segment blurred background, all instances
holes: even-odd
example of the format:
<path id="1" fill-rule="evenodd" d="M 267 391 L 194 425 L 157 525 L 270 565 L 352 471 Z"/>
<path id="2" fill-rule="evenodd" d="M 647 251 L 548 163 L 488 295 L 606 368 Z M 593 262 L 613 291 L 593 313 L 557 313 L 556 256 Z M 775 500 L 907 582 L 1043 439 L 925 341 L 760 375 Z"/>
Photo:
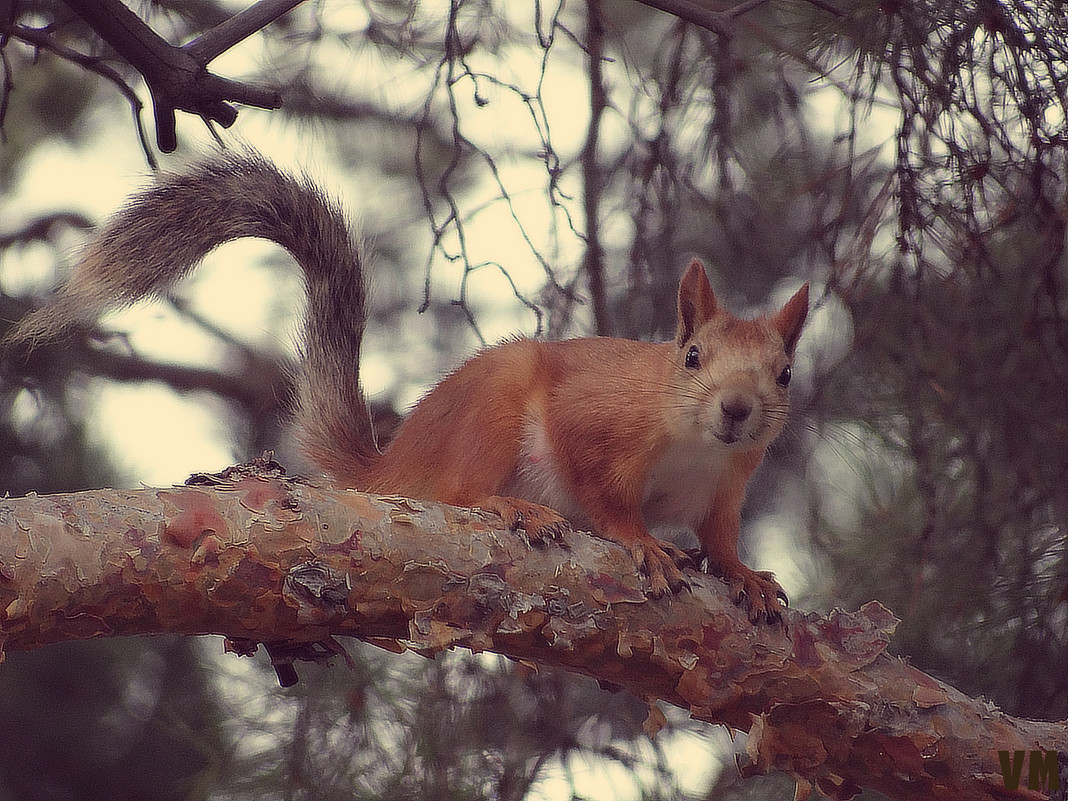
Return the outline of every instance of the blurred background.
<path id="1" fill-rule="evenodd" d="M 820 611 L 878 600 L 903 620 L 891 648 L 919 667 L 1016 715 L 1050 720 L 1068 717 L 1068 275 L 1065 256 L 1068 11 L 1054 0 L 855 0 L 747 2 L 708 31 L 634 1 L 310 0 L 212 62 L 213 73 L 284 90 L 280 111 L 242 108 L 232 129 L 209 131 L 199 119 L 180 114 L 175 154 L 154 151 L 150 99 L 141 79 L 61 2 L 0 1 L 0 331 L 38 304 L 70 268 L 89 233 L 160 167 L 175 170 L 220 148 L 253 147 L 287 168 L 305 171 L 340 200 L 367 239 L 372 271 L 372 317 L 362 372 L 382 431 L 478 346 L 513 335 L 671 337 L 677 280 L 691 255 L 704 259 L 720 299 L 740 315 L 776 308 L 805 280 L 813 282 L 815 304 L 794 371 L 794 417 L 749 490 L 742 558 L 777 574 L 796 608 Z M 644 704 L 577 676 L 457 651 L 430 661 L 347 642 L 357 668 L 301 666 L 301 684 L 281 691 L 266 660 L 223 656 L 221 638 L 160 638 L 60 644 L 33 653 L 8 653 L 0 671 L 0 799 L 730 799 L 791 797 L 784 776 L 737 780 L 730 736 L 667 707 L 669 725 L 654 742 L 643 734 Z M 292 472 L 307 472 L 286 431 L 286 400 L 302 310 L 301 277 L 285 253 L 258 241 L 223 247 L 166 299 L 108 316 L 92 335 L 46 348 L 0 373 L 0 491 L 12 494 L 179 483 L 191 472 L 218 470 L 271 449 Z M 131 7 L 170 43 L 183 44 L 241 9 L 240 2 L 140 2 Z"/>

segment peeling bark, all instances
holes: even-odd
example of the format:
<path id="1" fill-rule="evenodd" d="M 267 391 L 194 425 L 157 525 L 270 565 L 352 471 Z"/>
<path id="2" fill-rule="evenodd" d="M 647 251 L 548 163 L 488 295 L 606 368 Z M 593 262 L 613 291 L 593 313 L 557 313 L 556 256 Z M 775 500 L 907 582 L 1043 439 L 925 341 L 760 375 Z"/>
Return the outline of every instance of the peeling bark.
<path id="1" fill-rule="evenodd" d="M 659 699 L 686 709 L 696 718 L 747 731 L 752 771 L 783 770 L 798 780 L 798 799 L 815 789 L 834 799 L 850 798 L 864 786 L 904 799 L 1045 799 L 1044 792 L 1005 789 L 998 751 L 1068 750 L 1066 724 L 1013 719 L 982 700 L 971 699 L 885 652 L 897 621 L 875 601 L 853 613 L 807 614 L 787 609 L 784 626 L 752 626 L 718 579 L 690 574 L 692 590 L 666 599 L 645 599 L 633 562 L 614 544 L 580 533 L 567 534 L 564 544 L 532 549 L 519 535 L 503 530 L 496 515 L 404 499 L 322 489 L 286 478 L 268 464 L 260 463 L 171 489 L 112 490 L 0 500 L 0 654 L 72 639 L 164 633 L 225 635 L 231 650 L 249 654 L 266 642 L 279 665 L 338 653 L 333 636 L 357 637 L 393 649 L 411 648 L 428 655 L 454 645 L 562 667 L 625 687 L 651 704 Z"/>

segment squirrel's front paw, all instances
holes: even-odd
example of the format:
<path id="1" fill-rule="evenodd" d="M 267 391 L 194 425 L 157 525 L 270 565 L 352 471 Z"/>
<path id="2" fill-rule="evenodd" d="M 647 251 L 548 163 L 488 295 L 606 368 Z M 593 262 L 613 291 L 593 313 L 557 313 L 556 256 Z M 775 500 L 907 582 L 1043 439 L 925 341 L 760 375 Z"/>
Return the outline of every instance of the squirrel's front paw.
<path id="1" fill-rule="evenodd" d="M 565 532 L 571 529 L 569 521 L 553 509 L 537 503 L 518 498 L 502 496 L 492 496 L 478 503 L 479 508 L 499 514 L 511 531 L 523 530 L 530 542 L 539 544 L 551 539 L 559 540 Z"/>
<path id="2" fill-rule="evenodd" d="M 628 545 L 628 549 L 635 560 L 648 576 L 650 587 L 648 595 L 659 597 L 679 592 L 689 585 L 678 566 L 687 562 L 688 557 L 679 549 L 657 540 L 650 535 L 646 538 Z"/>
<path id="3" fill-rule="evenodd" d="M 789 600 L 781 587 L 774 579 L 773 574 L 767 571 L 754 571 L 740 563 L 729 565 L 709 564 L 710 572 L 724 579 L 730 588 L 733 602 L 745 608 L 752 623 L 768 622 L 773 623 L 781 620 L 783 611 Z"/>

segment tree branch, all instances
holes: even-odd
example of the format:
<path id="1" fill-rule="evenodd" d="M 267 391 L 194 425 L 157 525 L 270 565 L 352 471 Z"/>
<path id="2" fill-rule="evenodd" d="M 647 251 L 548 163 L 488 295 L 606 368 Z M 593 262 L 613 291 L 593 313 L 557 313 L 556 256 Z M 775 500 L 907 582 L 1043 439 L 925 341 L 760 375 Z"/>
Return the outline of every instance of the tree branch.
<path id="1" fill-rule="evenodd" d="M 132 491 L 113 490 L 0 500 L 0 645 L 12 651 L 65 640 L 165 632 L 226 635 L 230 649 L 249 654 L 263 641 L 284 671 L 297 659 L 343 654 L 333 636 L 358 637 L 395 650 L 407 647 L 429 656 L 456 645 L 559 666 L 622 686 L 651 703 L 659 699 L 684 708 L 698 719 L 746 730 L 753 771 L 776 768 L 796 777 L 801 799 L 813 787 L 833 799 L 852 798 L 860 787 L 877 788 L 899 799 L 1005 799 L 1036 796 L 1004 789 L 997 750 L 1068 750 L 1065 725 L 1012 719 L 983 701 L 972 700 L 885 652 L 897 620 L 875 602 L 854 613 L 804 614 L 788 609 L 783 627 L 752 627 L 718 579 L 690 574 L 692 591 L 658 601 L 645 598 L 633 563 L 618 546 L 584 534 L 567 534 L 566 545 L 532 549 L 517 535 L 502 529 L 496 516 L 430 503 L 322 489 L 285 478 L 278 466 L 262 461 L 215 476 L 194 477 L 192 486 Z M 649 727 L 655 729 L 660 712 L 651 707 Z"/>
<path id="2" fill-rule="evenodd" d="M 607 299 L 604 250 L 601 237 L 601 222 L 600 207 L 604 186 L 604 173 L 599 162 L 598 147 L 603 116 L 608 104 L 601 62 L 605 59 L 605 25 L 601 0 L 586 0 L 587 35 L 585 44 L 588 60 L 588 76 L 590 92 L 590 118 L 580 158 L 582 169 L 583 204 L 586 226 L 583 268 L 589 288 L 595 331 L 600 337 L 612 334 Z"/>
<path id="3" fill-rule="evenodd" d="M 0 232 L 0 252 L 15 245 L 21 245 L 36 241 L 48 242 L 52 240 L 55 229 L 64 226 L 84 230 L 92 229 L 93 223 L 87 217 L 79 213 L 70 211 L 60 211 L 41 215 L 30 221 L 17 230 L 8 232 Z"/>
<path id="4" fill-rule="evenodd" d="M 64 0 L 110 46 L 143 76 L 152 94 L 158 147 L 165 153 L 176 149 L 175 111 L 182 110 L 199 115 L 207 122 L 216 122 L 225 127 L 232 125 L 237 114 L 230 101 L 270 109 L 281 107 L 281 96 L 276 90 L 244 84 L 216 76 L 206 69 L 206 65 L 217 55 L 299 5 L 302 0 L 264 0 L 240 13 L 183 47 L 170 45 L 119 0 Z"/>
<path id="5" fill-rule="evenodd" d="M 730 24 L 739 17 L 766 3 L 768 0 L 743 0 L 732 6 L 725 8 L 713 8 L 706 2 L 699 0 L 636 0 L 642 4 L 673 15 L 684 21 L 705 29 L 722 36 L 730 35 Z M 846 15 L 832 3 L 825 0 L 805 0 L 810 4 L 838 18 Z"/>

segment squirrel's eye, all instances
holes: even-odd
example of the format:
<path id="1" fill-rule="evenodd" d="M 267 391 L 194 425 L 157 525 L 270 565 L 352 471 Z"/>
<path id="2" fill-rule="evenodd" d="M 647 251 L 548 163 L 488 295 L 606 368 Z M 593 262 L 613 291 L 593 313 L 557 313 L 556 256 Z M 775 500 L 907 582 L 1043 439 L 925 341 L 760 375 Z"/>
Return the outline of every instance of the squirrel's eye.
<path id="1" fill-rule="evenodd" d="M 790 382 L 792 375 L 791 367 L 788 364 L 781 372 L 775 382 L 782 387 L 786 387 Z"/>
<path id="2" fill-rule="evenodd" d="M 699 352 L 696 346 L 691 345 L 686 355 L 685 364 L 686 368 L 692 370 L 700 369 L 700 359 Z"/>

